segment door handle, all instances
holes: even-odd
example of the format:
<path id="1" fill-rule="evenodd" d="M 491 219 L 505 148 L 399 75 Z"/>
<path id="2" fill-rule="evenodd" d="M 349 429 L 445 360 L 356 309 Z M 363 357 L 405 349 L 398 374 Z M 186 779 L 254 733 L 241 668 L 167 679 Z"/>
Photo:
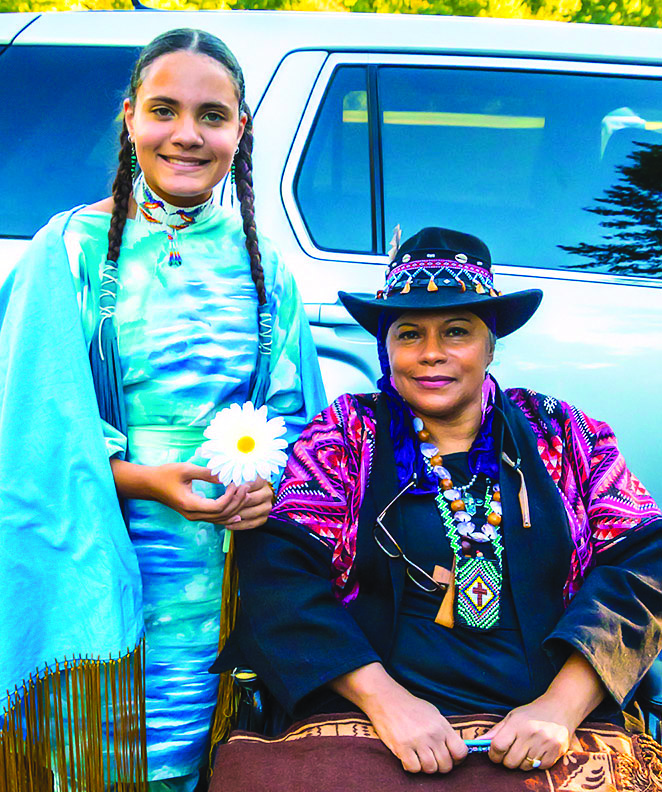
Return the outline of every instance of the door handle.
<path id="1" fill-rule="evenodd" d="M 338 303 L 333 304 L 317 303 L 305 303 L 304 308 L 310 324 L 316 326 L 328 327 L 341 326 L 357 326 L 356 322 L 342 305 Z"/>

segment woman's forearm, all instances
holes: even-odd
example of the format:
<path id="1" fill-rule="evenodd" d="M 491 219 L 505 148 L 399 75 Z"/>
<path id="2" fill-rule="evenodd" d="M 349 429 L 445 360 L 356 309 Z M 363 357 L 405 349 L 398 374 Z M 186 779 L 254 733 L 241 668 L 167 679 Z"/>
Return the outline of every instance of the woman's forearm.
<path id="1" fill-rule="evenodd" d="M 568 751 L 575 731 L 582 722 L 606 696 L 606 691 L 599 677 L 588 661 L 578 651 L 574 651 L 552 681 L 546 692 L 530 703 L 520 706 L 509 712 L 507 716 L 483 736 L 491 741 L 489 759 L 512 769 L 519 768 L 528 772 L 536 768 L 547 769 Z"/>
<path id="2" fill-rule="evenodd" d="M 434 705 L 413 695 L 389 675 L 380 663 L 374 662 L 361 667 L 339 677 L 329 684 L 332 689 L 359 707 L 370 719 L 377 734 L 387 747 L 401 760 L 404 769 L 410 772 L 448 772 L 467 755 L 467 747 L 459 735 Z"/>
<path id="3" fill-rule="evenodd" d="M 401 687 L 386 671 L 381 663 L 373 662 L 356 669 L 332 680 L 329 684 L 332 690 L 358 706 L 364 712 L 369 715 L 375 707 L 382 706 L 394 689 Z"/>
<path id="4" fill-rule="evenodd" d="M 580 652 L 574 650 L 541 698 L 553 704 L 557 704 L 572 720 L 575 728 L 601 703 L 607 694 L 604 686 L 598 675 L 592 666 Z"/>

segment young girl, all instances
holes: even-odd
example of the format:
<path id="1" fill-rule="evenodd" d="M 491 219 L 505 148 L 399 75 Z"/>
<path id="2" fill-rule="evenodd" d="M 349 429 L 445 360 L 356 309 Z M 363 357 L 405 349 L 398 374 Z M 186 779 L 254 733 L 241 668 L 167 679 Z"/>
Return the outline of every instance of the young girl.
<path id="1" fill-rule="evenodd" d="M 262 480 L 223 491 L 196 454 L 205 427 L 218 409 L 253 398 L 285 418 L 289 442 L 323 405 L 324 397 L 313 343 L 294 281 L 273 251 L 255 233 L 252 180 L 252 121 L 240 67 L 226 45 L 207 32 L 182 29 L 162 34 L 145 48 L 133 70 L 120 139 L 119 167 L 110 198 L 56 218 L 39 234 L 15 280 L 8 312 L 23 320 L 16 303 L 25 291 L 49 290 L 47 303 L 62 313 L 61 303 L 39 274 L 22 286 L 23 270 L 37 273 L 64 253 L 74 283 L 114 485 L 123 502 L 131 547 L 122 535 L 118 509 L 111 499 L 97 451 L 98 415 L 90 419 L 89 362 L 63 340 L 74 319 L 42 310 L 40 336 L 51 339 L 50 363 L 25 375 L 56 412 L 42 416 L 42 444 L 56 431 L 65 442 L 61 465 L 32 469 L 28 475 L 43 477 L 43 486 L 72 485 L 70 458 L 86 457 L 73 486 L 93 487 L 84 503 L 40 505 L 48 538 L 40 554 L 39 570 L 57 568 L 61 554 L 51 552 L 64 532 L 77 537 L 69 549 L 79 561 L 81 544 L 98 548 L 86 568 L 82 602 L 55 586 L 52 597 L 64 596 L 64 632 L 85 611 L 99 609 L 83 637 L 41 642 L 29 669 L 62 660 L 64 652 L 100 655 L 126 650 L 141 591 L 130 550 L 135 551 L 140 572 L 146 640 L 146 727 L 150 790 L 194 790 L 202 766 L 218 680 L 207 671 L 217 651 L 221 594 L 223 526 L 247 530 L 263 523 L 272 505 L 272 489 Z M 211 191 L 232 170 L 242 218 L 216 205 Z M 8 364 L 3 371 L 10 405 L 20 402 Z M 101 606 L 91 590 L 106 586 L 114 591 Z M 61 289 L 65 272 L 53 279 L 53 289 Z M 85 528 L 71 515 L 85 513 Z M 103 637 L 107 622 L 113 638 Z"/>

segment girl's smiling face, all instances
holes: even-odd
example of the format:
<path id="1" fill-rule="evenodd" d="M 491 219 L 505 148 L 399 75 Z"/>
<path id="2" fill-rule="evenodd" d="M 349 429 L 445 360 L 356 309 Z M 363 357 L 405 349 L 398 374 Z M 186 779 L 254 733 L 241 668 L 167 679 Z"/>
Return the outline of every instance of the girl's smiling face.
<path id="1" fill-rule="evenodd" d="M 246 115 L 240 114 L 236 87 L 228 71 L 216 60 L 203 54 L 181 50 L 161 56 L 146 67 L 133 104 L 127 98 L 124 103 L 125 120 L 129 134 L 135 145 L 137 158 L 149 188 L 166 201 L 177 206 L 196 206 L 209 198 L 213 188 L 228 172 L 245 127 Z"/>

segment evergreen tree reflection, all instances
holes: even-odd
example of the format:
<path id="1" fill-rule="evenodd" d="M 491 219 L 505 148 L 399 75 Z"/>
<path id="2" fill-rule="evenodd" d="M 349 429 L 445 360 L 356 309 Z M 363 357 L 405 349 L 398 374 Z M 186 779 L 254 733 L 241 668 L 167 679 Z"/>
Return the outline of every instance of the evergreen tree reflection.
<path id="1" fill-rule="evenodd" d="M 604 242 L 600 244 L 579 243 L 575 246 L 559 245 L 563 250 L 591 259 L 587 262 L 570 265 L 577 269 L 595 269 L 616 274 L 662 276 L 662 145 L 640 142 L 635 144 L 638 148 L 626 157 L 633 162 L 615 167 L 621 176 L 615 185 L 605 191 L 604 197 L 596 199 L 596 205 L 585 210 L 601 217 L 600 226 L 611 231 L 603 234 Z"/>

